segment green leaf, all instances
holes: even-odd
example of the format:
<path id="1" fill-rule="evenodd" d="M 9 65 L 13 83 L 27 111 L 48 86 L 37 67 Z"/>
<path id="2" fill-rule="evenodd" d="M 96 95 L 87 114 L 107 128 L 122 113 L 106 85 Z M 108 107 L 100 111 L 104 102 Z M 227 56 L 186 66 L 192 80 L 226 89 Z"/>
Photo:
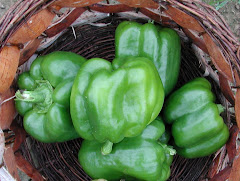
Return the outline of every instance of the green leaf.
<path id="1" fill-rule="evenodd" d="M 230 0 L 226 0 L 220 3 L 216 6 L 216 10 L 218 10 L 225 6 L 229 1 Z"/>

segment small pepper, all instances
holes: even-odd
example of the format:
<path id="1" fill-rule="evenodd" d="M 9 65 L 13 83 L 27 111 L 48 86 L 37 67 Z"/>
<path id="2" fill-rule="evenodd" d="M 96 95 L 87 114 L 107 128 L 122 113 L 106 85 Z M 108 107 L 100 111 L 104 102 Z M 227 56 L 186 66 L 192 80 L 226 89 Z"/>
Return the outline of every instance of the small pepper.
<path id="1" fill-rule="evenodd" d="M 96 139 L 98 141 L 104 144 L 102 151 L 105 155 L 111 152 L 112 144 L 120 142 L 126 137 L 131 137 L 138 136 L 145 128 L 149 124 L 157 117 L 162 107 L 164 99 L 164 90 L 158 73 L 153 63 L 145 57 L 134 57 L 132 58 L 128 58 L 123 61 L 116 60 L 112 63 L 106 60 L 98 58 L 94 58 L 87 61 L 80 69 L 74 81 L 71 94 L 71 114 L 74 126 L 76 130 L 83 139 L 92 140 Z"/>
<path id="2" fill-rule="evenodd" d="M 101 145 L 99 142 L 95 141 L 84 140 L 81 146 L 78 156 L 79 161 L 82 167 L 86 173 L 94 179 L 104 178 L 109 181 L 122 179 L 131 180 L 161 181 L 164 181 L 168 179 L 170 175 L 170 166 L 172 162 L 175 150 L 165 144 L 159 142 L 159 139 L 164 132 L 165 131 L 165 127 L 161 119 L 158 118 L 148 125 L 141 135 L 131 138 L 125 138 L 121 143 L 114 144 L 113 149 L 111 153 L 107 155 L 102 155 L 100 151 Z"/>
<path id="3" fill-rule="evenodd" d="M 85 58 L 79 55 L 69 52 L 54 52 L 47 55 L 39 57 L 33 61 L 29 71 L 21 74 L 18 79 L 18 87 L 24 91 L 16 91 L 16 97 L 15 102 L 16 108 L 20 115 L 24 116 L 23 124 L 26 131 L 37 140 L 47 143 L 68 141 L 69 140 L 79 137 L 72 124 L 70 113 L 70 94 L 74 78 L 78 71 L 81 65 L 85 62 Z"/>
<path id="4" fill-rule="evenodd" d="M 223 111 L 223 107 L 214 103 L 215 99 L 215 95 L 211 91 L 211 84 L 204 78 L 196 78 L 189 82 L 171 94 L 168 98 L 165 103 L 163 112 L 164 116 L 164 121 L 172 125 L 172 134 L 176 148 L 178 154 L 184 157 L 189 158 L 194 158 L 201 157 L 209 155 L 213 153 L 219 149 L 225 144 L 228 139 L 229 135 L 229 131 L 222 118 L 219 114 Z"/>

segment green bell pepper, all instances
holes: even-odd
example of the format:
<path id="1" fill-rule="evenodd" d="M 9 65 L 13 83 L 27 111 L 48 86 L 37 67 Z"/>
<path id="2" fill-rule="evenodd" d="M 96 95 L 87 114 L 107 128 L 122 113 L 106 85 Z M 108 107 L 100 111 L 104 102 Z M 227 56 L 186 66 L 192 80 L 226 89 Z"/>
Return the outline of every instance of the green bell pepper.
<path id="1" fill-rule="evenodd" d="M 176 148 L 178 154 L 184 157 L 189 158 L 194 158 L 206 156 L 212 154 L 224 145 L 228 139 L 229 135 L 229 131 L 222 118 L 219 114 L 223 111 L 223 107 L 214 103 L 215 99 L 215 95 L 211 91 L 211 84 L 204 78 L 196 78 L 183 86 L 177 90 L 169 96 L 165 103 L 163 112 L 164 116 L 164 121 L 172 125 L 172 134 Z"/>
<path id="2" fill-rule="evenodd" d="M 180 68 L 180 52 L 181 50 L 180 39 L 177 33 L 173 30 L 169 28 L 163 28 L 152 23 L 147 23 L 143 25 L 136 22 L 128 21 L 124 21 L 118 25 L 115 34 L 115 51 L 116 58 L 120 58 L 128 56 L 140 56 L 148 58 L 153 61 L 157 69 L 161 79 L 164 89 L 166 95 L 168 95 L 173 89 L 177 82 Z"/>
<path id="3" fill-rule="evenodd" d="M 47 143 L 56 142 L 61 142 L 73 139 L 79 137 L 73 126 L 70 115 L 70 98 L 71 90 L 74 78 L 78 71 L 81 65 L 85 62 L 85 58 L 79 55 L 69 52 L 54 52 L 47 55 L 39 57 L 33 61 L 29 71 L 21 74 L 18 79 L 18 85 L 20 89 L 24 90 L 23 92 L 17 91 L 15 102 L 16 108 L 20 115 L 24 116 L 23 124 L 26 131 L 28 133 L 37 140 Z"/>
<path id="4" fill-rule="evenodd" d="M 87 61 L 80 69 L 74 81 L 72 89 L 70 102 L 71 102 L 70 109 L 74 127 L 79 134 L 83 139 L 92 140 L 96 139 L 98 141 L 105 144 L 102 151 L 104 155 L 111 152 L 112 144 L 117 143 L 124 139 L 124 137 L 133 137 L 139 135 L 145 128 L 149 124 L 157 117 L 162 107 L 164 99 L 164 90 L 158 73 L 153 63 L 145 57 L 133 57 L 120 61 L 116 60 L 112 63 L 106 60 L 99 58 L 94 58 Z"/>
<path id="5" fill-rule="evenodd" d="M 147 126 L 140 136 L 130 138 L 126 138 L 121 142 L 114 145 L 111 153 L 107 155 L 102 155 L 100 151 L 101 144 L 99 142 L 95 141 L 84 140 L 81 146 L 78 156 L 79 161 L 82 167 L 87 174 L 94 179 L 104 178 L 109 181 L 114 180 L 126 179 L 127 180 L 136 180 L 159 181 L 163 181 L 168 179 L 170 175 L 170 166 L 172 162 L 175 150 L 168 146 L 159 142 L 158 140 L 165 131 L 165 127 L 161 119 L 157 119 Z"/>

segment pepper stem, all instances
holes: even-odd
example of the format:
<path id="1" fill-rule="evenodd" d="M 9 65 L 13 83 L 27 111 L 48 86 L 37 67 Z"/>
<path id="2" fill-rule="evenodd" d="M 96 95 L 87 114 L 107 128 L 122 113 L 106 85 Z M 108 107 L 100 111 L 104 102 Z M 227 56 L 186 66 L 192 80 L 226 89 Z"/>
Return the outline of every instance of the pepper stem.
<path id="1" fill-rule="evenodd" d="M 28 102 L 36 103 L 43 102 L 45 98 L 44 94 L 40 93 L 42 92 L 34 91 L 23 91 L 22 93 L 18 90 L 15 95 L 16 95 L 16 99 L 14 100 L 18 100 Z"/>
<path id="2" fill-rule="evenodd" d="M 222 114 L 220 113 L 224 112 L 224 108 L 221 104 L 217 104 L 218 110 L 219 110 L 219 114 Z"/>
<path id="3" fill-rule="evenodd" d="M 113 143 L 108 140 L 108 141 L 105 142 L 101 149 L 102 156 L 103 155 L 107 155 L 111 153 L 112 149 Z"/>
<path id="4" fill-rule="evenodd" d="M 166 149 L 168 150 L 168 151 L 170 155 L 175 155 L 176 154 L 176 150 L 169 146 L 168 145 Z"/>
<path id="5" fill-rule="evenodd" d="M 174 147 L 167 145 L 160 142 L 157 143 L 160 144 L 164 149 L 166 151 L 171 155 L 175 155 L 176 154 L 176 150 L 172 148 Z"/>
<path id="6" fill-rule="evenodd" d="M 50 81 L 44 80 L 36 80 L 37 87 L 35 90 L 31 91 L 22 91 L 24 92 L 17 91 L 15 95 L 16 95 L 16 101 L 22 101 L 34 103 L 34 109 L 39 113 L 46 113 L 51 105 L 52 103 L 52 98 L 53 88 L 49 82 Z"/>
<path id="7" fill-rule="evenodd" d="M 150 23 L 154 24 L 154 20 L 150 20 L 149 18 L 148 23 Z"/>

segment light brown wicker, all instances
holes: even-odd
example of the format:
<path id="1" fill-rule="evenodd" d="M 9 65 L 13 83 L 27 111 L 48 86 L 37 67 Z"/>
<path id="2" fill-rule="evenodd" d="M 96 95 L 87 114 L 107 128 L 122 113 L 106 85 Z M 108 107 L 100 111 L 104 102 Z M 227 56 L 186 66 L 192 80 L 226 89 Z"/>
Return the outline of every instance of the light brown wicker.
<path id="1" fill-rule="evenodd" d="M 82 0 L 20 0 L 0 19 L 0 92 L 1 96 L 0 103 L 0 121 L 1 129 L 5 130 L 5 146 L 12 151 L 13 163 L 5 165 L 10 169 L 15 178 L 19 179 L 11 164 L 23 171 L 34 180 L 87 180 L 91 179 L 84 173 L 77 161 L 77 152 L 81 143 L 81 139 L 59 144 L 42 144 L 29 137 L 26 142 L 26 134 L 21 125 L 21 117 L 15 116 L 15 110 L 12 98 L 16 84 L 14 78 L 30 64 L 34 54 L 45 54 L 57 50 L 73 51 L 89 58 L 97 56 L 111 60 L 114 58 L 114 31 L 118 23 L 125 19 L 133 19 L 140 22 L 145 22 L 150 19 L 160 24 L 177 30 L 182 39 L 182 60 L 181 71 L 178 86 L 197 76 L 207 76 L 213 85 L 213 89 L 219 101 L 226 108 L 223 117 L 231 133 L 228 143 L 223 148 L 213 155 L 199 159 L 189 160 L 176 156 L 172 165 L 170 180 L 223 180 L 240 181 L 240 150 L 237 143 L 240 123 L 240 44 L 221 15 L 215 9 L 199 0 L 120 0 L 116 1 Z M 12 158 L 9 154 L 5 154 L 6 157 Z"/>

